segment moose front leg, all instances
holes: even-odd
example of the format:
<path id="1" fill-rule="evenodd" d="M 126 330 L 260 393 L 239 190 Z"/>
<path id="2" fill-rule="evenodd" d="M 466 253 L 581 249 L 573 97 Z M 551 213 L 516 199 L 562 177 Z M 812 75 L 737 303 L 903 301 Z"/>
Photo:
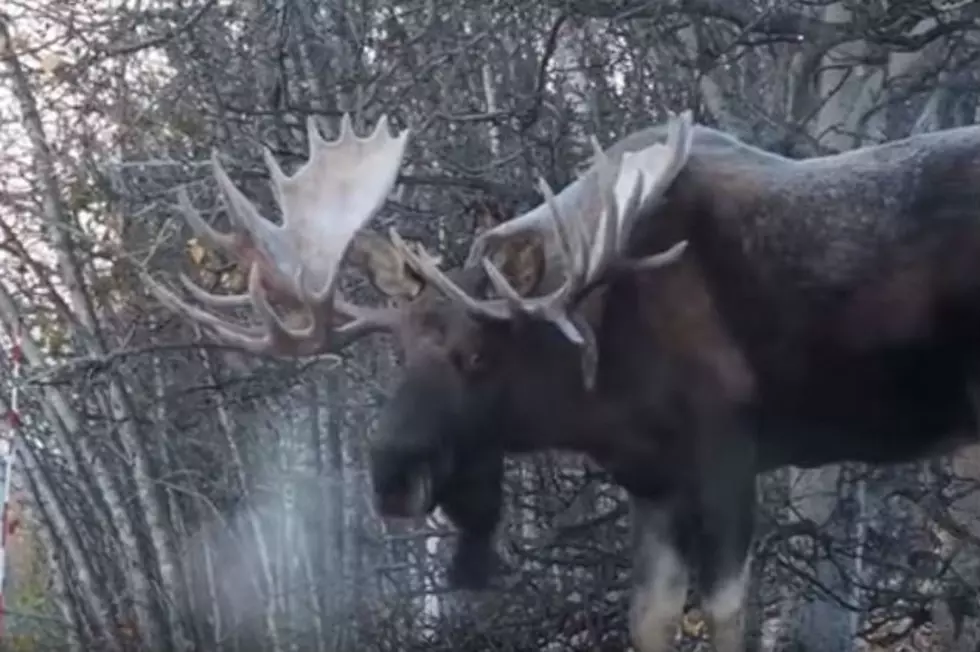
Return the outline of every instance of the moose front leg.
<path id="1" fill-rule="evenodd" d="M 745 616 L 744 609 L 749 581 L 749 562 L 747 558 L 741 570 L 727 569 L 719 575 L 709 588 L 702 587 L 704 598 L 704 610 L 707 614 L 714 645 L 717 652 L 740 652 L 744 651 L 745 627 Z"/>
<path id="2" fill-rule="evenodd" d="M 678 545 L 674 506 L 668 502 L 637 497 L 632 497 L 634 544 L 633 590 L 631 599 L 629 619 L 630 637 L 636 652 L 666 652 L 671 649 L 680 616 L 683 610 L 689 582 L 689 570 Z"/>
<path id="3" fill-rule="evenodd" d="M 716 445 L 708 450 L 702 450 L 698 466 L 699 493 L 698 508 L 703 523 L 696 543 L 699 571 L 699 587 L 716 652 L 743 652 L 745 644 L 744 606 L 747 596 L 750 573 L 750 551 L 753 537 L 755 498 L 755 467 L 752 441 L 744 437 L 730 436 L 716 439 Z"/>

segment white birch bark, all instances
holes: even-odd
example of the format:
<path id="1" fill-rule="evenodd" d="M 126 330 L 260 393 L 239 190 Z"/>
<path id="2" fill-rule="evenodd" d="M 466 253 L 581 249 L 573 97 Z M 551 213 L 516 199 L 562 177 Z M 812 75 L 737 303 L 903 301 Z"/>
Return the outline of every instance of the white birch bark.
<path id="1" fill-rule="evenodd" d="M 159 495 L 153 483 L 149 460 L 136 427 L 135 411 L 122 379 L 114 372 L 110 372 L 109 397 L 103 398 L 115 423 L 119 424 L 119 436 L 124 452 L 131 464 L 123 467 L 132 469 L 137 492 L 138 509 L 130 512 L 115 524 L 123 529 L 135 517 L 144 517 L 151 544 L 151 559 L 157 562 L 158 568 L 147 568 L 139 561 L 131 565 L 130 579 L 137 603 L 145 606 L 139 610 L 141 631 L 147 645 L 154 649 L 162 649 L 165 641 L 172 640 L 178 650 L 185 649 L 189 643 L 183 634 L 179 616 L 173 611 L 171 598 L 176 592 L 177 566 Z M 60 187 L 52 154 L 44 131 L 36 101 L 28 79 L 13 48 L 8 48 L 2 57 L 12 80 L 13 92 L 22 114 L 24 127 L 30 140 L 40 187 L 43 215 L 49 240 L 56 254 L 61 281 L 67 291 L 73 314 L 64 316 L 74 322 L 76 333 L 94 355 L 105 355 L 106 348 L 98 326 L 95 309 L 85 285 L 83 271 L 67 232 L 73 226 L 62 204 Z M 159 601 L 150 588 L 158 571 L 165 595 Z M 9 41 L 9 25 L 0 19 L 0 39 Z M 160 623 L 154 616 L 154 604 L 166 615 L 167 623 Z M 127 536 L 127 543 L 138 545 L 131 552 L 138 554 L 139 539 Z"/>
<path id="2" fill-rule="evenodd" d="M 42 490 L 36 486 L 38 482 L 46 482 L 46 478 L 32 472 L 24 459 L 25 454 L 21 449 L 23 444 L 16 442 L 17 462 L 31 492 L 33 502 L 32 511 L 38 525 L 36 532 L 45 556 L 52 583 L 53 599 L 62 618 L 70 627 L 66 637 L 68 652 L 82 652 L 88 637 L 89 624 L 81 613 L 97 605 L 99 600 L 94 597 L 86 604 L 78 604 L 68 586 L 75 573 L 63 563 L 59 541 L 54 538 L 54 529 L 51 525 L 51 515 L 37 499 Z"/>
<path id="3" fill-rule="evenodd" d="M 41 397 L 41 404 L 50 427 L 60 448 L 65 451 L 78 452 L 67 456 L 71 470 L 76 473 L 84 472 L 85 476 L 93 478 L 99 493 L 91 497 L 95 505 L 104 504 L 110 517 L 105 524 L 119 539 L 119 550 L 123 555 L 130 570 L 126 579 L 142 578 L 142 570 L 137 554 L 138 550 L 134 533 L 124 507 L 124 503 L 108 470 L 99 456 L 91 453 L 88 449 L 86 437 L 81 428 L 78 416 L 62 393 L 51 386 L 46 386 Z M 23 323 L 15 304 L 4 285 L 0 282 L 0 318 L 11 332 L 15 332 Z M 43 368 L 45 363 L 42 353 L 30 336 L 23 336 L 22 349 L 27 363 L 33 367 Z M 147 612 L 149 602 L 135 602 L 133 608 L 138 622 L 144 622 L 151 617 Z M 144 585 L 133 590 L 135 595 L 144 595 L 148 588 Z M 71 557 L 77 563 L 86 557 Z M 143 587 L 144 593 L 136 592 Z"/>
<path id="4" fill-rule="evenodd" d="M 50 538 L 62 547 L 76 574 L 73 583 L 83 599 L 81 606 L 86 612 L 92 632 L 100 645 L 111 651 L 121 650 L 121 642 L 118 638 L 118 630 L 112 621 L 112 605 L 105 593 L 100 587 L 99 578 L 74 529 L 65 514 L 61 504 L 40 467 L 34 450 L 29 446 L 19 446 L 21 453 L 19 458 L 25 474 L 29 480 L 37 508 L 41 512 L 50 533 Z"/>

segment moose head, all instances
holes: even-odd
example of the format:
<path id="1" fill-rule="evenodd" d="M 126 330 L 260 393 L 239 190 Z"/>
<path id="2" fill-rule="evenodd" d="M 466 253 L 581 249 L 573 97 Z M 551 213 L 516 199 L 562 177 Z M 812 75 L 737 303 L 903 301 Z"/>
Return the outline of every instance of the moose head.
<path id="1" fill-rule="evenodd" d="M 525 240 L 527 246 L 499 250 L 506 258 L 496 264 L 489 255 L 454 271 L 442 272 L 436 259 L 391 230 L 387 238 L 365 229 L 395 185 L 409 131 L 392 136 L 384 116 L 369 137 L 357 136 L 345 114 L 336 141 L 323 139 L 313 118 L 308 119 L 309 158 L 291 177 L 283 171 L 268 150 L 264 152 L 274 194 L 282 213 L 281 226 L 265 218 L 230 179 L 215 155 L 213 171 L 235 230 L 222 234 L 205 222 L 181 192 L 181 213 L 202 241 L 232 257 L 248 274 L 248 292 L 226 296 L 208 293 L 182 274 L 183 285 L 198 304 L 187 302 L 146 275 L 147 286 L 163 304 L 209 331 L 220 342 L 250 352 L 294 357 L 336 352 L 366 334 L 385 332 L 393 336 L 401 357 L 401 378 L 382 411 L 378 435 L 370 442 L 370 466 L 379 510 L 384 516 L 417 517 L 435 508 L 453 477 L 502 452 L 543 448 L 561 440 L 564 429 L 580 426 L 581 411 L 586 407 L 597 355 L 593 329 L 581 307 L 591 292 L 617 275 L 664 266 L 678 259 L 687 243 L 681 242 L 656 255 L 630 261 L 625 250 L 636 218 L 660 198 L 687 161 L 691 140 L 691 115 L 672 116 L 667 141 L 608 157 L 595 142 L 592 168 L 556 197 L 545 181 L 539 183 L 545 202 L 532 213 L 547 216 L 551 238 Z M 339 269 L 348 252 L 350 260 L 361 263 L 374 285 L 391 299 L 385 306 L 371 307 L 350 302 L 338 288 Z M 213 311 L 250 308 L 258 322 L 247 326 Z"/>

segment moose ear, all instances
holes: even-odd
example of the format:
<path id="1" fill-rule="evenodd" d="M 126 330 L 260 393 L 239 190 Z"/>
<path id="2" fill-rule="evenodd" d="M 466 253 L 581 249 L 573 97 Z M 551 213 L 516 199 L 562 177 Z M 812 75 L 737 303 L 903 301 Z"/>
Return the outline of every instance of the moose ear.
<path id="1" fill-rule="evenodd" d="M 410 267 L 404 257 L 389 239 L 372 231 L 362 230 L 355 235 L 349 251 L 350 261 L 365 271 L 371 284 L 379 291 L 390 298 L 403 299 L 411 299 L 418 295 L 424 287 L 424 282 Z M 436 258 L 427 253 L 419 243 L 411 242 L 417 253 L 432 258 Z"/>
<path id="2" fill-rule="evenodd" d="M 544 275 L 546 260 L 543 242 L 539 234 L 533 232 L 509 238 L 503 242 L 491 257 L 491 261 L 503 274 L 518 293 L 525 297 L 536 290 Z"/>

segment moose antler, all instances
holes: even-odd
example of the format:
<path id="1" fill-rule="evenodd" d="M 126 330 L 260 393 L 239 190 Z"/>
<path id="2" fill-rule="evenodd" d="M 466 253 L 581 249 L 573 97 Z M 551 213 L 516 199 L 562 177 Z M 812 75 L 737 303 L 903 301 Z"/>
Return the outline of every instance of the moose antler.
<path id="1" fill-rule="evenodd" d="M 397 323 L 397 309 L 356 306 L 342 297 L 336 287 L 340 264 L 355 237 L 379 209 L 395 181 L 407 141 L 408 130 L 392 138 L 383 117 L 369 137 L 356 137 L 345 113 L 337 140 L 324 141 L 311 117 L 307 124 L 310 152 L 308 161 L 291 177 L 285 175 L 267 149 L 264 153 L 275 195 L 284 216 L 281 227 L 265 219 L 231 181 L 216 156 L 212 156 L 215 176 L 235 226 L 234 233 L 219 233 L 203 221 L 183 192 L 180 197 L 180 211 L 201 240 L 230 254 L 249 274 L 248 293 L 225 296 L 208 293 L 182 275 L 183 285 L 201 304 L 218 309 L 253 307 L 262 325 L 242 326 L 184 301 L 145 275 L 147 286 L 164 305 L 213 331 L 225 343 L 250 351 L 296 356 L 332 351 L 371 331 L 390 329 Z M 396 256 L 411 265 L 421 278 L 480 318 L 506 320 L 522 315 L 548 320 L 594 357 L 595 340 L 590 328 L 572 310 L 588 291 L 615 270 L 659 267 L 677 260 L 687 244 L 682 242 L 661 253 L 637 261 L 622 258 L 636 219 L 661 196 L 688 160 L 691 143 L 691 113 L 670 117 L 667 142 L 624 154 L 613 162 L 594 141 L 595 161 L 585 176 L 556 197 L 544 179 L 539 184 L 567 273 L 562 286 L 543 297 L 522 297 L 487 256 L 479 260 L 500 297 L 483 301 L 470 296 L 438 269 L 438 261 L 408 246 L 393 228 L 389 236 Z M 289 307 L 289 323 L 272 308 L 270 295 Z M 541 206 L 516 220 L 543 213 Z"/>
<path id="2" fill-rule="evenodd" d="M 264 153 L 274 193 L 283 214 L 281 227 L 265 219 L 230 179 L 214 154 L 212 158 L 215 176 L 236 230 L 231 234 L 220 233 L 205 223 L 183 193 L 180 198 L 181 213 L 200 238 L 231 255 L 249 272 L 248 293 L 221 296 L 207 292 L 181 274 L 184 286 L 198 301 L 213 308 L 236 308 L 251 305 L 262 323 L 260 327 L 239 325 L 184 301 L 146 275 L 145 280 L 152 293 L 169 308 L 212 330 L 223 342 L 254 352 L 300 355 L 319 353 L 344 346 L 348 342 L 371 331 L 391 328 L 395 316 L 392 310 L 355 306 L 340 296 L 336 288 L 340 263 L 357 232 L 376 214 L 395 182 L 407 141 L 408 129 L 393 137 L 389 134 L 386 117 L 381 118 L 372 134 L 361 139 L 353 131 L 348 113 L 343 116 L 337 140 L 327 141 L 320 135 L 313 117 L 308 118 L 309 160 L 290 177 L 284 173 L 267 148 Z M 289 324 L 272 309 L 268 294 L 279 299 L 304 319 L 302 325 Z"/>
<path id="3" fill-rule="evenodd" d="M 636 133 L 619 141 L 603 152 L 594 136 L 592 142 L 594 154 L 587 170 L 563 189 L 555 198 L 560 214 L 571 212 L 581 212 L 582 204 L 596 201 L 594 177 L 600 165 L 608 166 L 607 158 L 620 165 L 623 155 L 644 150 L 662 139 L 664 130 L 651 128 Z M 498 224 L 480 233 L 473 241 L 465 266 L 470 267 L 477 266 L 488 251 L 500 243 L 520 235 L 535 233 L 548 238 L 553 234 L 553 211 L 547 202 L 543 202 L 536 207 L 518 216 Z M 668 120 L 666 132 L 668 143 L 671 137 L 672 127 L 678 120 L 686 123 L 689 132 L 692 119 L 690 111 L 686 111 L 679 117 L 673 116 Z M 588 216 L 593 218 L 598 217 L 599 211 L 595 210 Z M 674 179 L 671 174 L 664 179 Z"/>
<path id="4" fill-rule="evenodd" d="M 622 256 L 637 218 L 662 196 L 686 163 L 690 153 L 692 134 L 692 115 L 688 110 L 679 116 L 671 115 L 666 143 L 653 145 L 639 151 L 624 153 L 615 165 L 593 139 L 595 162 L 579 183 L 572 197 L 565 195 L 565 201 L 558 201 L 549 185 L 542 179 L 539 184 L 566 268 L 566 279 L 560 287 L 546 297 L 521 297 L 485 255 L 479 259 L 501 299 L 482 300 L 472 297 L 454 283 L 433 264 L 413 254 L 393 231 L 391 237 L 422 276 L 450 297 L 463 303 L 471 313 L 479 317 L 502 320 L 523 314 L 551 321 L 572 341 L 580 345 L 594 346 L 594 337 L 582 321 L 573 317 L 571 311 L 579 299 L 612 271 L 627 268 L 650 269 L 667 265 L 678 259 L 686 247 L 686 242 L 680 242 L 664 252 L 638 260 L 625 261 Z M 590 223 L 597 224 L 590 234 Z"/>

